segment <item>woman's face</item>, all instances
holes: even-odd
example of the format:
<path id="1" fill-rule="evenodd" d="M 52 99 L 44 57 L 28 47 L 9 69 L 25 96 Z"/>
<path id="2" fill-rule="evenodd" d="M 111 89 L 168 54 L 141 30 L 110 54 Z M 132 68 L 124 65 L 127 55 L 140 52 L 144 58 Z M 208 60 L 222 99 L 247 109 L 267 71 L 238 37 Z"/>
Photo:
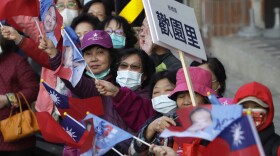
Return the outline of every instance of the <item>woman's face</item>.
<path id="1" fill-rule="evenodd" d="M 131 55 L 130 55 L 122 59 L 119 65 L 118 69 L 119 71 L 124 70 L 128 70 L 136 72 L 143 73 L 143 67 L 141 59 L 137 54 L 133 54 Z"/>
<path id="2" fill-rule="evenodd" d="M 185 107 L 192 106 L 192 103 L 190 95 L 188 91 L 183 91 L 185 92 L 179 92 L 177 96 L 176 102 L 177 102 L 178 109 L 184 108 Z M 196 101 L 198 105 L 203 104 L 204 104 L 204 100 L 203 96 L 202 96 L 199 94 L 195 93 L 196 99 Z"/>
<path id="3" fill-rule="evenodd" d="M 82 22 L 80 23 L 75 27 L 75 31 L 78 36 L 80 40 L 81 42 L 82 40 L 84 35 L 89 32 L 89 31 L 94 30 L 94 29 L 91 24 L 90 24 L 86 22 Z"/>
<path id="4" fill-rule="evenodd" d="M 86 62 L 94 74 L 99 74 L 104 71 L 109 69 L 111 64 L 109 50 L 98 46 L 95 46 L 85 51 L 84 52 L 84 57 Z M 88 67 L 87 70 L 89 70 Z"/>
<path id="5" fill-rule="evenodd" d="M 175 85 L 170 82 L 167 78 L 163 78 L 165 79 L 162 79 L 156 82 L 155 86 L 153 88 L 152 98 L 153 98 L 157 97 L 161 95 L 168 95 L 172 92 L 175 87 Z"/>
<path id="6" fill-rule="evenodd" d="M 125 36 L 123 28 L 121 24 L 118 25 L 118 24 L 116 20 L 112 19 L 105 27 L 104 29 L 107 33 L 111 34 L 114 33 L 117 35 Z"/>
<path id="7" fill-rule="evenodd" d="M 50 32 L 54 30 L 56 25 L 56 15 L 54 6 L 50 6 L 49 10 L 46 12 L 45 17 L 43 22 L 44 26 L 46 32 Z"/>
<path id="8" fill-rule="evenodd" d="M 217 95 L 218 95 L 218 91 L 220 88 L 220 82 L 219 84 L 218 80 L 216 76 L 209 67 L 208 64 L 203 64 L 199 66 L 201 68 L 210 72 L 212 76 L 212 89 L 214 90 Z"/>
<path id="9" fill-rule="evenodd" d="M 79 8 L 76 0 L 57 0 L 56 5 L 57 8 L 59 12 L 61 12 L 66 8 L 73 10 L 75 10 L 79 11 Z"/>
<path id="10" fill-rule="evenodd" d="M 89 9 L 88 12 L 89 14 L 96 17 L 101 21 L 102 21 L 104 20 L 106 16 L 105 7 L 102 3 L 98 2 L 97 2 L 93 4 L 92 4 Z"/>

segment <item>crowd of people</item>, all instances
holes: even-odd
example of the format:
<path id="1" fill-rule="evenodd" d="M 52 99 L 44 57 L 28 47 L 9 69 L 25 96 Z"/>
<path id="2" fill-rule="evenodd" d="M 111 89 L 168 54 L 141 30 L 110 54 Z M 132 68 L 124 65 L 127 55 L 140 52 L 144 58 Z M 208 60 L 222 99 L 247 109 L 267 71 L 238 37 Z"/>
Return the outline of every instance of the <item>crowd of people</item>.
<path id="1" fill-rule="evenodd" d="M 56 90 L 65 95 L 82 99 L 101 95 L 105 114 L 100 117 L 152 145 L 150 147 L 135 139 L 129 139 L 119 143 L 114 147 L 121 153 L 131 155 L 165 155 L 172 156 L 178 155 L 181 148 L 172 138 L 161 138 L 160 133 L 168 127 L 180 125 L 176 111 L 183 108 L 193 106 L 181 61 L 175 57 L 170 50 L 153 43 L 147 19 L 143 19 L 142 27 L 137 31 L 133 27 L 125 18 L 117 15 L 112 9 L 110 1 L 102 0 L 81 1 L 77 0 L 55 0 L 54 4 L 45 8 L 41 16 L 46 34 L 40 37 L 39 43 L 5 23 L 1 26 L 0 41 L 0 120 L 4 119 L 9 117 L 10 109 L 18 109 L 18 100 L 15 95 L 21 91 L 30 103 L 35 102 L 36 111 L 47 111 L 57 119 L 60 115 L 47 93 L 39 83 L 38 76 L 53 84 Z M 260 137 L 266 156 L 280 156 L 280 138 L 275 132 L 273 123 L 274 111 L 274 106 L 270 90 L 263 84 L 256 82 L 251 82 L 240 87 L 233 98 L 232 104 L 239 104 L 243 106 L 244 111 L 250 110 Z M 208 91 L 222 100 L 226 89 L 226 72 L 222 63 L 216 58 L 208 56 L 207 61 L 197 62 L 192 62 L 188 68 L 196 100 L 198 105 L 210 104 L 208 97 Z M 83 74 L 77 85 L 73 86 L 70 81 L 53 74 L 63 63 L 65 56 L 57 45 L 59 41 L 52 37 L 57 23 L 56 9 L 63 18 L 63 26 L 71 26 L 80 42 L 78 46 L 87 65 Z M 35 137 L 31 136 L 15 142 L 5 143 L 0 133 L 0 155 L 15 156 L 29 156 L 35 146 Z M 194 139 L 191 143 L 196 150 L 196 155 L 200 155 L 210 142 L 203 139 Z M 79 149 L 64 145 L 63 155 L 80 155 Z M 42 67 L 42 72 L 35 71 L 26 60 L 27 56 Z M 200 118 L 194 112 L 191 120 L 194 124 Z M 104 155 L 119 155 L 111 149 Z M 206 116 L 210 116 L 206 110 L 201 109 L 196 111 L 204 112 Z M 197 124 L 193 129 L 205 126 Z M 212 122 L 210 117 L 207 125 Z"/>

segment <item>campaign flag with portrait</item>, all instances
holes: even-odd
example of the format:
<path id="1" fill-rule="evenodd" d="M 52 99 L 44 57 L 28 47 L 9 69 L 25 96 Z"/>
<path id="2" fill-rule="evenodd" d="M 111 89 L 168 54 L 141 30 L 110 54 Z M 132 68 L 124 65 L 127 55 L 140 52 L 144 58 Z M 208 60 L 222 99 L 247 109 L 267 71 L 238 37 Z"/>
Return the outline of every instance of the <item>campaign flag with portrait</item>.
<path id="1" fill-rule="evenodd" d="M 55 4 L 53 0 L 40 0 L 40 17 L 43 24 L 45 33 L 46 33 L 46 37 L 52 40 L 52 41 L 56 48 L 57 46 L 59 41 L 61 37 L 61 28 L 63 24 L 63 19 L 62 17 L 56 8 Z"/>
<path id="2" fill-rule="evenodd" d="M 1 0 L 0 11 L 0 20 L 3 20 L 11 18 L 11 17 L 20 15 L 29 16 L 38 17 L 40 12 L 39 5 L 39 1 L 37 0 Z"/>
<path id="3" fill-rule="evenodd" d="M 181 137 L 187 137 L 200 138 L 205 139 L 211 141 L 216 138 L 219 133 L 235 120 L 241 117 L 242 113 L 242 106 L 238 105 L 232 105 L 228 106 L 220 105 L 201 105 L 203 106 L 192 107 L 192 106 L 178 110 L 177 113 L 180 121 L 183 126 L 179 128 L 177 127 L 170 127 L 166 129 L 162 132 L 160 136 L 165 138 L 170 136 Z"/>
<path id="4" fill-rule="evenodd" d="M 58 68 L 55 73 L 58 76 L 71 82 L 72 86 L 75 87 L 80 80 L 82 76 L 86 66 L 86 63 L 83 57 L 79 48 L 77 47 L 81 44 L 78 37 L 74 30 L 69 26 L 68 26 L 63 29 L 63 39 L 62 58 L 62 63 Z"/>
<path id="5" fill-rule="evenodd" d="M 105 120 L 102 119 L 97 116 L 92 114 L 88 114 L 85 118 L 84 120 L 93 119 L 93 124 L 95 132 L 95 136 L 93 142 L 93 148 L 84 155 L 89 155 L 100 156 L 106 153 L 107 152 L 118 143 L 122 141 L 126 140 L 133 137 L 131 134 L 121 129 Z"/>
<path id="6" fill-rule="evenodd" d="M 59 143 L 67 145 L 76 148 L 80 148 L 81 152 L 82 153 L 87 151 L 90 149 L 93 137 L 90 137 L 95 134 L 93 129 L 89 131 L 87 130 L 79 123 L 68 116 L 64 117 L 64 120 L 63 118 L 60 125 L 48 112 L 36 112 L 36 115 L 39 126 L 40 127 L 40 131 L 44 139 L 49 142 L 54 143 Z"/>
<path id="7" fill-rule="evenodd" d="M 63 114 L 65 112 L 73 117 L 78 120 L 82 120 L 86 115 L 87 111 L 88 112 L 98 115 L 103 115 L 104 113 L 103 105 L 102 100 L 100 96 L 96 96 L 88 98 L 82 99 L 70 97 L 63 95 L 59 93 L 54 89 L 44 82 L 42 82 L 42 83 L 52 100 L 54 104 L 60 113 L 61 114 Z"/>
<path id="8" fill-rule="evenodd" d="M 250 115 L 245 115 L 231 123 L 228 127 L 223 130 L 218 137 L 211 142 L 206 148 L 202 156 L 215 156 L 219 155 L 240 156 L 250 155 L 255 156 L 265 156 L 264 151 L 256 129 L 252 118 Z"/>

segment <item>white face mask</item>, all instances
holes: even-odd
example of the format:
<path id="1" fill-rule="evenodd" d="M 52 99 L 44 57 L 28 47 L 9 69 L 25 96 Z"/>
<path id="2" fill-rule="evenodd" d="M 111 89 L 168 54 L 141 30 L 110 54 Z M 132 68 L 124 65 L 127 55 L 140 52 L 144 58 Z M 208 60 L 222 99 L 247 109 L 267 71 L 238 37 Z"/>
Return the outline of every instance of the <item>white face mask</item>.
<path id="1" fill-rule="evenodd" d="M 160 113 L 164 114 L 164 115 L 177 108 L 177 106 L 176 102 L 168 98 L 168 95 L 160 95 L 160 96 L 153 98 L 152 99 L 152 103 L 154 110 L 155 110 Z"/>
<path id="2" fill-rule="evenodd" d="M 76 10 L 74 10 L 66 8 L 61 12 L 60 13 L 63 18 L 63 22 L 64 26 L 68 26 L 71 25 L 71 21 L 72 22 L 74 18 L 78 16 L 78 11 Z"/>
<path id="3" fill-rule="evenodd" d="M 134 91 L 134 90 L 138 89 L 141 85 L 141 78 L 143 73 L 140 73 L 127 70 L 123 70 L 121 71 L 117 71 L 117 73 L 116 82 L 122 87 L 126 87 Z"/>

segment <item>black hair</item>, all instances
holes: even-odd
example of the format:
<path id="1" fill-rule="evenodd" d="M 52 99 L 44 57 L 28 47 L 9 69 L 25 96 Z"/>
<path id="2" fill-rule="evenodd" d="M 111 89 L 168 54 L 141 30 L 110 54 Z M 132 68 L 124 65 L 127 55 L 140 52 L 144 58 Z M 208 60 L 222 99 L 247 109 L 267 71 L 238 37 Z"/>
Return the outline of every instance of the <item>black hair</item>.
<path id="1" fill-rule="evenodd" d="M 111 60 L 110 65 L 110 73 L 112 76 L 113 77 L 112 82 L 115 83 L 115 78 L 117 74 L 117 65 L 116 67 L 117 61 L 118 61 L 120 57 L 119 56 L 119 52 L 118 50 L 113 48 L 108 48 L 110 49 L 97 45 L 92 45 L 88 47 L 83 50 L 82 49 L 82 53 L 84 56 L 84 52 L 96 46 L 97 47 L 99 47 L 103 49 L 107 49 L 109 52 L 110 62 Z"/>
<path id="2" fill-rule="evenodd" d="M 199 66 L 205 64 L 207 64 L 210 69 L 214 74 L 217 78 L 218 83 L 219 81 L 220 87 L 218 90 L 218 94 L 221 98 L 222 97 L 225 91 L 226 87 L 226 74 L 225 69 L 222 63 L 215 57 L 208 57 L 206 62 L 203 59 L 202 63 L 201 63 L 194 61 L 189 65 L 192 66 Z"/>
<path id="3" fill-rule="evenodd" d="M 193 110 L 191 112 L 189 116 L 189 118 L 192 124 L 193 124 L 192 119 L 191 120 L 192 115 L 198 112 L 203 111 L 208 112 L 210 115 L 211 120 L 213 120 L 211 112 L 209 109 L 202 107 L 198 107 Z"/>
<path id="4" fill-rule="evenodd" d="M 85 13 L 84 13 L 82 14 L 81 14 L 74 18 L 71 24 L 71 26 L 75 31 L 75 29 L 77 26 L 79 24 L 83 22 L 90 24 L 93 28 L 94 29 L 96 29 L 99 22 L 98 18 Z"/>
<path id="5" fill-rule="evenodd" d="M 150 82 L 150 89 L 151 91 L 150 94 L 151 99 L 153 94 L 153 89 L 156 84 L 159 80 L 166 79 L 164 78 L 168 79 L 169 82 L 175 85 L 176 85 L 176 70 L 165 70 L 158 72 L 154 74 Z"/>
<path id="6" fill-rule="evenodd" d="M 126 38 L 125 48 L 130 48 L 134 47 L 134 46 L 137 42 L 137 38 L 135 32 L 132 28 L 132 27 L 125 18 L 121 17 L 123 16 L 113 15 L 115 16 L 108 16 L 102 21 L 98 27 L 98 29 L 103 30 L 104 30 L 106 26 L 110 23 L 111 20 L 115 20 L 117 24 L 118 28 L 119 27 L 123 26 L 122 27 L 124 31 Z"/>
<path id="7" fill-rule="evenodd" d="M 106 16 L 110 16 L 112 11 L 106 1 L 100 0 L 92 0 L 88 2 L 88 4 L 87 2 L 83 8 L 82 13 L 88 13 L 89 10 L 91 6 L 95 3 L 102 3 L 104 7 Z"/>
<path id="8" fill-rule="evenodd" d="M 143 88 L 149 85 L 150 80 L 152 76 L 155 72 L 155 67 L 154 63 L 147 54 L 146 52 L 140 49 L 136 48 L 128 48 L 130 49 L 125 49 L 121 51 L 120 52 L 119 62 L 124 59 L 131 55 L 135 54 L 139 56 L 141 60 L 143 72 L 143 75 L 141 76 L 146 76 L 146 78 L 141 85 L 141 88 Z"/>

